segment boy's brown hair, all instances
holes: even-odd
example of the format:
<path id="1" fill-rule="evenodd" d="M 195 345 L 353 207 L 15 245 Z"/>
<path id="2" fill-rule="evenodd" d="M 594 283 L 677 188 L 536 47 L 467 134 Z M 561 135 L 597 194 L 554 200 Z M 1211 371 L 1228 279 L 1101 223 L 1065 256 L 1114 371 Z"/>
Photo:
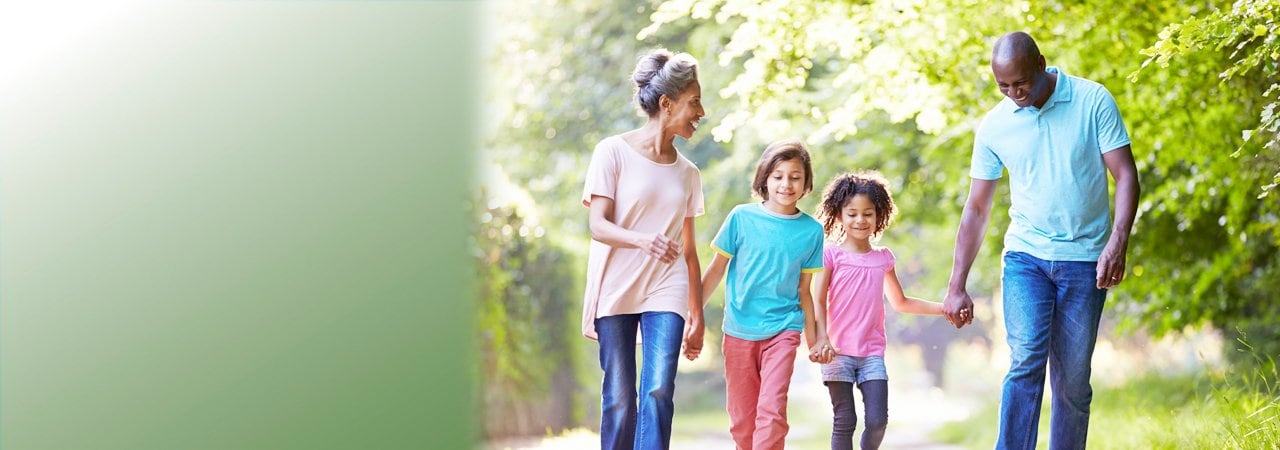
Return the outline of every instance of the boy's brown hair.
<path id="1" fill-rule="evenodd" d="M 754 179 L 752 186 L 754 194 L 767 201 L 768 197 L 767 179 L 777 165 L 782 161 L 799 160 L 803 166 L 805 174 L 804 191 L 802 195 L 811 192 L 813 188 L 813 175 L 810 155 L 803 143 L 797 140 L 785 140 L 772 143 L 766 149 L 758 162 Z"/>

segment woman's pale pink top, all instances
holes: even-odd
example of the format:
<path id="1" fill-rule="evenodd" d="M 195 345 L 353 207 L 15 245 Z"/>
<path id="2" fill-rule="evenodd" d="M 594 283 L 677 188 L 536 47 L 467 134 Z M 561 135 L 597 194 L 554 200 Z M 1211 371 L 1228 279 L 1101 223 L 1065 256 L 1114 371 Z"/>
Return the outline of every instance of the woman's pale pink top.
<path id="1" fill-rule="evenodd" d="M 593 196 L 607 197 L 614 200 L 614 222 L 622 228 L 643 233 L 661 233 L 678 245 L 683 243 L 681 235 L 685 218 L 702 215 L 704 206 L 699 169 L 680 153 L 672 164 L 660 164 L 645 157 L 618 136 L 610 136 L 596 145 L 588 170 L 582 200 L 583 205 L 589 207 Z M 664 263 L 639 248 L 616 248 L 592 239 L 590 243 L 582 325 L 583 335 L 591 339 L 597 339 L 594 322 L 599 317 L 655 311 L 671 311 L 688 319 L 689 273 L 683 256 L 670 263 Z"/>

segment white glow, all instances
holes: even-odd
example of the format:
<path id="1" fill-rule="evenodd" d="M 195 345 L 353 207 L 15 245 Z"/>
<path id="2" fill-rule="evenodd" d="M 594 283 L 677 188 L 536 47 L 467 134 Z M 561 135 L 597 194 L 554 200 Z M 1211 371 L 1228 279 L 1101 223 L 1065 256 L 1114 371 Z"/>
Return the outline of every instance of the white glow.
<path id="1" fill-rule="evenodd" d="M 71 58 L 84 56 L 75 54 L 91 47 L 87 46 L 105 26 L 125 17 L 142 2 L 134 1 L 21 1 L 0 3 L 0 90 L 7 92 L 18 87 L 22 83 L 34 82 L 33 76 L 57 68 L 59 62 Z"/>

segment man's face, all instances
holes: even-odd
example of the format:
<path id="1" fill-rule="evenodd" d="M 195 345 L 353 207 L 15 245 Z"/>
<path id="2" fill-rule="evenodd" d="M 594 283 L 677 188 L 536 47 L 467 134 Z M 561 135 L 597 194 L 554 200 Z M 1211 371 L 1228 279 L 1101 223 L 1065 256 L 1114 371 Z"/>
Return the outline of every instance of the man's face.
<path id="1" fill-rule="evenodd" d="M 993 62 L 991 67 L 1000 92 L 1011 99 L 1019 107 L 1035 106 L 1041 108 L 1049 96 L 1049 80 L 1045 70 L 1043 57 L 1039 57 L 1037 61 L 1018 60 Z"/>

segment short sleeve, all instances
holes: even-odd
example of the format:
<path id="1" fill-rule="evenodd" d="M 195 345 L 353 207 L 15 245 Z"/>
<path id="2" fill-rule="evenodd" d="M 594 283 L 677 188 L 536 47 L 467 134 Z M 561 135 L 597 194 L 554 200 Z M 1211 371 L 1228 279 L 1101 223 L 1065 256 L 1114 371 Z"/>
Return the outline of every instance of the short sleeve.
<path id="1" fill-rule="evenodd" d="M 884 269 L 886 272 L 894 269 L 896 264 L 896 257 L 890 249 L 886 247 L 883 249 L 884 253 Z"/>
<path id="2" fill-rule="evenodd" d="M 1130 139 L 1114 98 L 1106 89 L 1100 87 L 1095 114 L 1095 121 L 1097 128 L 1097 141 L 1099 145 L 1099 151 L 1104 154 L 1111 151 L 1130 144 Z"/>
<path id="3" fill-rule="evenodd" d="M 835 248 L 834 246 L 824 246 L 823 253 L 823 266 L 826 268 L 834 268 L 834 260 L 835 256 L 834 252 Z"/>
<path id="4" fill-rule="evenodd" d="M 590 207 L 591 196 L 601 196 L 616 200 L 617 181 L 620 173 L 620 163 L 617 158 L 617 154 L 605 143 L 608 141 L 601 141 L 595 148 L 587 171 L 582 198 L 583 206 Z"/>
<path id="5" fill-rule="evenodd" d="M 996 153 L 990 147 L 985 144 L 983 137 L 981 126 L 975 136 L 971 160 L 970 178 L 986 180 L 995 180 L 1000 178 L 1004 168 L 1004 165 Z"/>
<path id="6" fill-rule="evenodd" d="M 689 199 L 686 217 L 696 217 L 704 214 L 704 198 L 700 176 L 700 172 L 695 166 L 690 169 L 691 174 L 690 179 Z"/>
<path id="7" fill-rule="evenodd" d="M 711 245 L 714 251 L 728 258 L 732 258 L 737 253 L 739 238 L 736 223 L 738 219 L 738 209 L 736 208 L 729 213 L 713 241 Z"/>
<path id="8" fill-rule="evenodd" d="M 815 273 L 819 272 L 823 269 L 824 259 L 824 248 L 825 248 L 821 231 L 821 227 L 815 220 L 814 224 L 818 226 L 818 231 L 809 241 L 810 249 L 804 263 L 802 269 L 802 273 Z"/>

